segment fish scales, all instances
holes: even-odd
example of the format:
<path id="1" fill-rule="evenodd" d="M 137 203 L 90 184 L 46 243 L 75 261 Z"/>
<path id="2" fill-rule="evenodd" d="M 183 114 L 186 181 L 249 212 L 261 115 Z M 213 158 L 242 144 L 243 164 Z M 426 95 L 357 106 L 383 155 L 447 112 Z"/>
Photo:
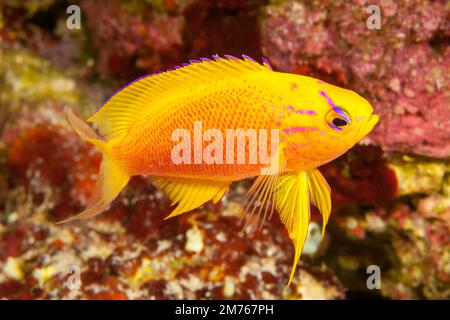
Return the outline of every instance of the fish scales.
<path id="1" fill-rule="evenodd" d="M 262 129 L 266 130 L 277 129 L 276 118 L 266 109 L 277 109 L 282 103 L 282 94 L 264 84 L 265 78 L 254 76 L 233 81 L 222 81 L 212 84 L 205 84 L 206 88 L 200 86 L 166 101 L 152 109 L 147 116 L 138 123 L 124 140 L 114 148 L 114 151 L 130 172 L 135 174 L 168 175 L 176 174 L 184 176 L 192 176 L 210 178 L 222 177 L 237 180 L 257 174 L 258 170 L 265 165 L 259 164 L 213 164 L 187 164 L 175 165 L 171 159 L 171 153 L 174 143 L 170 138 L 173 131 L 182 128 L 188 130 L 191 137 L 194 137 L 194 121 L 201 121 L 203 132 L 211 128 L 219 130 L 225 136 L 227 129 Z M 234 155 L 234 163 L 237 163 L 238 146 L 235 142 Z M 246 143 L 245 155 L 249 153 L 249 147 Z M 203 141 L 202 151 L 209 142 Z M 271 142 L 269 134 L 267 145 Z"/>

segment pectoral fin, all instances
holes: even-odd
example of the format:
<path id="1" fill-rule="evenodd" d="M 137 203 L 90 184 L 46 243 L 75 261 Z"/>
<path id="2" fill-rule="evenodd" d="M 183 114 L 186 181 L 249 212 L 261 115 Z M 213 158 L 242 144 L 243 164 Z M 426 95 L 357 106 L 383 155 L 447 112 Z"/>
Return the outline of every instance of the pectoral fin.
<path id="1" fill-rule="evenodd" d="M 195 209 L 199 207 L 211 199 L 215 203 L 220 200 L 227 191 L 228 191 L 230 182 L 213 181 L 205 180 L 199 180 L 182 178 L 162 177 L 153 177 L 153 182 L 158 188 L 163 189 L 171 200 L 173 205 L 178 204 L 172 213 L 164 219 L 167 219 Z"/>
<path id="2" fill-rule="evenodd" d="M 242 209 L 243 213 L 242 217 L 245 221 L 242 231 L 255 219 L 259 224 L 259 228 L 262 228 L 267 217 L 271 218 L 273 214 L 274 204 L 273 206 L 275 192 L 274 192 L 279 175 L 262 175 L 257 177 L 251 188 L 248 192 Z"/>
<path id="3" fill-rule="evenodd" d="M 243 227 L 242 231 L 249 225 L 251 221 L 256 220 L 259 224 L 260 229 L 263 225 L 268 216 L 270 220 L 273 214 L 274 204 L 275 189 L 282 172 L 286 165 L 286 159 L 283 150 L 283 144 L 279 144 L 270 161 L 269 166 L 261 169 L 261 175 L 258 176 L 248 192 L 242 208 L 243 213 L 243 219 L 246 221 Z"/>

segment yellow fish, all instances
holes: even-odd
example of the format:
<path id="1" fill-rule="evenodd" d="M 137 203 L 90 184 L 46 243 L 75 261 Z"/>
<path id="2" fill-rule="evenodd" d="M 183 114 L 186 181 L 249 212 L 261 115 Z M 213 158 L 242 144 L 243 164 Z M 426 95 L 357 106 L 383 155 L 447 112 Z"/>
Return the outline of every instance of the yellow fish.
<path id="1" fill-rule="evenodd" d="M 334 86 L 310 77 L 273 71 L 267 59 L 261 65 L 246 55 L 241 59 L 231 56 L 196 60 L 170 71 L 139 78 L 116 93 L 89 119 L 99 131 L 99 135 L 71 111 L 67 112 L 68 121 L 80 137 L 96 146 L 103 155 L 97 185 L 85 211 L 67 220 L 92 217 L 104 211 L 117 196 L 133 175 L 148 175 L 154 184 L 165 191 L 177 208 L 167 217 L 172 217 L 192 210 L 211 200 L 216 203 L 227 193 L 231 182 L 257 176 L 248 194 L 245 209 L 248 221 L 257 216 L 263 222 L 274 207 L 288 231 L 295 248 L 294 261 L 288 284 L 291 282 L 306 239 L 310 215 L 310 204 L 316 206 L 323 216 L 322 237 L 331 211 L 330 188 L 317 168 L 343 154 L 372 130 L 378 120 L 369 102 L 354 92 Z"/>

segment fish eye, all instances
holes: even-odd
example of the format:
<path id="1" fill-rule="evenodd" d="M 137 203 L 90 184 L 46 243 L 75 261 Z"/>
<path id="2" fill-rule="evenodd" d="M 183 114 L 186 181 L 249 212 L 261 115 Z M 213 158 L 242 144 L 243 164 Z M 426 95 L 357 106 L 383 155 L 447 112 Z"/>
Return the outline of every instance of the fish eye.
<path id="1" fill-rule="evenodd" d="M 345 120 L 341 118 L 337 117 L 332 120 L 333 125 L 337 126 L 338 127 L 346 126 L 348 124 L 346 120 Z"/>
<path id="2" fill-rule="evenodd" d="M 341 132 L 342 130 L 350 126 L 350 118 L 345 110 L 339 108 L 339 110 L 335 110 L 334 108 L 327 113 L 326 117 L 326 121 L 329 127 L 336 131 L 337 131 Z"/>

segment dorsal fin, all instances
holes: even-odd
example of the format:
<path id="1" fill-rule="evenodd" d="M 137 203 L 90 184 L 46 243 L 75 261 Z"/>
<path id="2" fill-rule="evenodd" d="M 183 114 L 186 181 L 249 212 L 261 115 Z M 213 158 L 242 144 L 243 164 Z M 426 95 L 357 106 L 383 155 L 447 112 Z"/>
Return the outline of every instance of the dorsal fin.
<path id="1" fill-rule="evenodd" d="M 271 71 L 271 68 L 266 59 L 262 65 L 245 55 L 242 59 L 230 56 L 226 56 L 222 58 L 218 56 L 213 56 L 214 59 L 191 60 L 191 64 L 184 64 L 176 67 L 172 70 L 157 74 L 145 76 L 137 79 L 119 91 L 106 101 L 104 104 L 88 121 L 93 122 L 99 130 L 101 135 L 107 140 L 118 139 L 125 137 L 133 125 L 136 121 L 145 117 L 150 109 L 159 103 L 183 90 L 196 87 L 202 84 L 211 83 L 215 81 L 224 81 L 232 78 L 236 78 L 248 73 L 255 72 Z"/>

